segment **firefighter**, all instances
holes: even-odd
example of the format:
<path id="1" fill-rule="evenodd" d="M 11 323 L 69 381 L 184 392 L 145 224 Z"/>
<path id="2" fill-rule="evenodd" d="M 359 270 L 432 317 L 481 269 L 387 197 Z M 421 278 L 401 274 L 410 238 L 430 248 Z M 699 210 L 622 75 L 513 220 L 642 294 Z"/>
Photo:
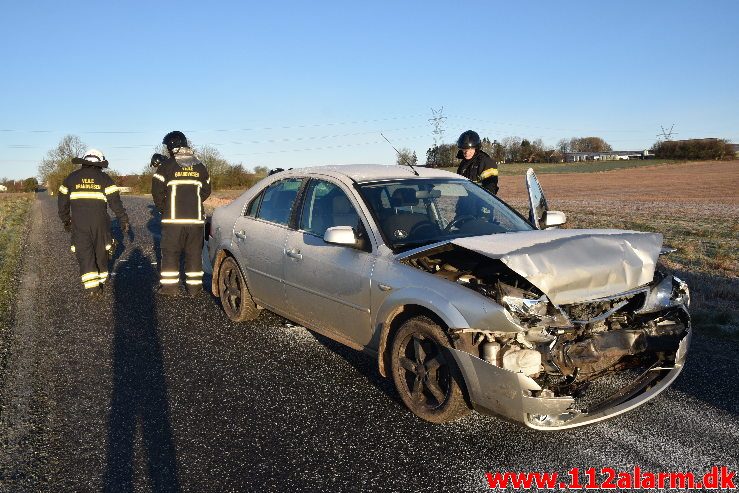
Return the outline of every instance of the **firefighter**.
<path id="1" fill-rule="evenodd" d="M 82 158 L 73 158 L 72 162 L 82 166 L 67 176 L 59 188 L 58 203 L 58 213 L 66 231 L 71 233 L 71 249 L 76 255 L 79 264 L 81 279 L 84 287 L 93 298 L 102 294 L 104 284 L 108 277 L 108 263 L 114 244 L 111 234 L 111 224 L 107 209 L 108 205 L 113 210 L 124 233 L 129 232 L 129 220 L 122 203 L 118 189 L 111 178 L 102 170 L 109 165 L 102 152 L 95 149 L 89 149 Z"/>
<path id="2" fill-rule="evenodd" d="M 497 163 L 486 153 L 481 148 L 482 143 L 478 134 L 471 129 L 462 133 L 457 142 L 458 152 L 456 157 L 462 160 L 459 165 L 457 173 L 466 177 L 472 181 L 479 184 L 484 188 L 493 194 L 497 194 L 498 190 L 498 170 Z"/>
<path id="3" fill-rule="evenodd" d="M 202 251 L 204 236 L 204 226 L 203 201 L 207 199 L 211 192 L 210 179 L 206 167 L 196 158 L 183 133 L 179 131 L 172 131 L 164 137 L 163 142 L 170 156 L 162 161 L 160 156 L 152 156 L 152 163 L 160 162 L 152 178 L 152 194 L 156 208 L 162 214 L 161 255 L 161 265 L 159 293 L 165 295 L 175 295 L 179 294 L 180 258 L 184 252 L 185 286 L 187 294 L 194 297 L 202 291 Z"/>

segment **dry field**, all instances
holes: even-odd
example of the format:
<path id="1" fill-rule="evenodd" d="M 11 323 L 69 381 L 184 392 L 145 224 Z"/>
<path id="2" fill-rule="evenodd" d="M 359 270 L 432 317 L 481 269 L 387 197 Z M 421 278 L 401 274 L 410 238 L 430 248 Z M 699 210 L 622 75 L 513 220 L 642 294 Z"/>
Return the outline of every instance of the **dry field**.
<path id="1" fill-rule="evenodd" d="M 215 208 L 228 204 L 241 195 L 245 190 L 222 190 L 214 191 L 210 197 L 203 203 L 207 214 L 211 214 Z"/>
<path id="2" fill-rule="evenodd" d="M 664 259 L 665 265 L 689 282 L 692 292 L 692 310 L 697 329 L 739 338 L 739 196 L 739 161 L 719 162 L 712 161 L 635 167 L 594 173 L 561 173 L 539 174 L 550 208 L 564 211 L 568 216 L 567 228 L 610 228 L 660 232 L 665 236 L 665 244 L 678 250 Z M 523 175 L 508 176 L 504 172 L 500 180 L 500 197 L 526 215 L 528 208 Z M 240 195 L 243 191 L 219 191 L 205 203 L 208 210 L 226 204 Z"/>

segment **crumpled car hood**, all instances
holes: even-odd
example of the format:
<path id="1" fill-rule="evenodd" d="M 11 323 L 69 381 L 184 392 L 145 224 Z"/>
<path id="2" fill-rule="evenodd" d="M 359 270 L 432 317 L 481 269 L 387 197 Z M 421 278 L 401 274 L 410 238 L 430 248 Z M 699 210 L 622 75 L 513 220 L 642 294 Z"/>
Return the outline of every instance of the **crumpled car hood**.
<path id="1" fill-rule="evenodd" d="M 531 231 L 471 237 L 450 240 L 453 244 L 495 259 L 499 259 L 512 270 L 525 278 L 547 295 L 554 304 L 567 304 L 611 296 L 642 286 L 652 281 L 663 239 L 661 234 L 619 230 L 573 229 L 559 229 L 555 230 Z"/>

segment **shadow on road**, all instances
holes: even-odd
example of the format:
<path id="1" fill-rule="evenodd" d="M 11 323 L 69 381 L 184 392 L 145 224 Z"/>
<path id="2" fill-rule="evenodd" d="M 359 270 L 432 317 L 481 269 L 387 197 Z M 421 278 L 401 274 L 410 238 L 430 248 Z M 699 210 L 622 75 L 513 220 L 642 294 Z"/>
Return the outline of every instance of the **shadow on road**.
<path id="1" fill-rule="evenodd" d="M 113 390 L 109 420 L 108 441 L 108 460 L 104 491 L 133 491 L 134 445 L 138 424 L 141 429 L 150 485 L 154 492 L 180 491 L 168 404 L 168 400 L 161 347 L 157 332 L 157 322 L 151 284 L 156 275 L 150 262 L 137 248 L 130 256 L 128 262 L 118 265 L 114 289 L 114 307 L 115 329 L 113 344 Z"/>
<path id="2" fill-rule="evenodd" d="M 342 358 L 362 375 L 366 378 L 366 380 L 384 393 L 395 402 L 399 405 L 404 406 L 391 378 L 386 378 L 381 375 L 378 367 L 377 360 L 367 355 L 346 346 L 327 337 L 310 330 L 311 335 L 324 347 Z"/>
<path id="3" fill-rule="evenodd" d="M 130 230 L 126 238 L 120 227 L 120 222 L 116 219 L 111 220 L 111 235 L 115 242 L 115 250 L 111 256 L 111 261 L 113 265 L 123 254 L 126 247 L 125 243 L 126 239 L 130 244 L 135 240 L 133 230 Z"/>
<path id="4" fill-rule="evenodd" d="M 700 327 L 694 327 L 694 333 L 684 370 L 672 386 L 673 389 L 694 397 L 717 409 L 721 409 L 735 416 L 739 416 L 739 400 L 737 396 L 735 380 L 736 376 L 737 360 L 735 355 L 739 353 L 739 345 L 734 341 L 723 340 L 700 334 Z"/>

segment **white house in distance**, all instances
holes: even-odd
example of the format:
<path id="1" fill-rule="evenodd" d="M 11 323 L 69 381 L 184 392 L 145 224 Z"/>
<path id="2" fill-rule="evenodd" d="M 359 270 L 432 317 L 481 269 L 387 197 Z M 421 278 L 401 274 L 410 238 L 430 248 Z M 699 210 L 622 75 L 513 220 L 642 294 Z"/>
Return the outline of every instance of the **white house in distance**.
<path id="1" fill-rule="evenodd" d="M 642 151 L 613 151 L 591 152 L 568 152 L 564 154 L 564 162 L 571 162 L 609 160 L 649 159 L 654 158 L 654 154 L 649 150 L 644 150 Z"/>
<path id="2" fill-rule="evenodd" d="M 7 187 L 4 185 L 0 184 L 0 192 L 7 192 Z"/>

